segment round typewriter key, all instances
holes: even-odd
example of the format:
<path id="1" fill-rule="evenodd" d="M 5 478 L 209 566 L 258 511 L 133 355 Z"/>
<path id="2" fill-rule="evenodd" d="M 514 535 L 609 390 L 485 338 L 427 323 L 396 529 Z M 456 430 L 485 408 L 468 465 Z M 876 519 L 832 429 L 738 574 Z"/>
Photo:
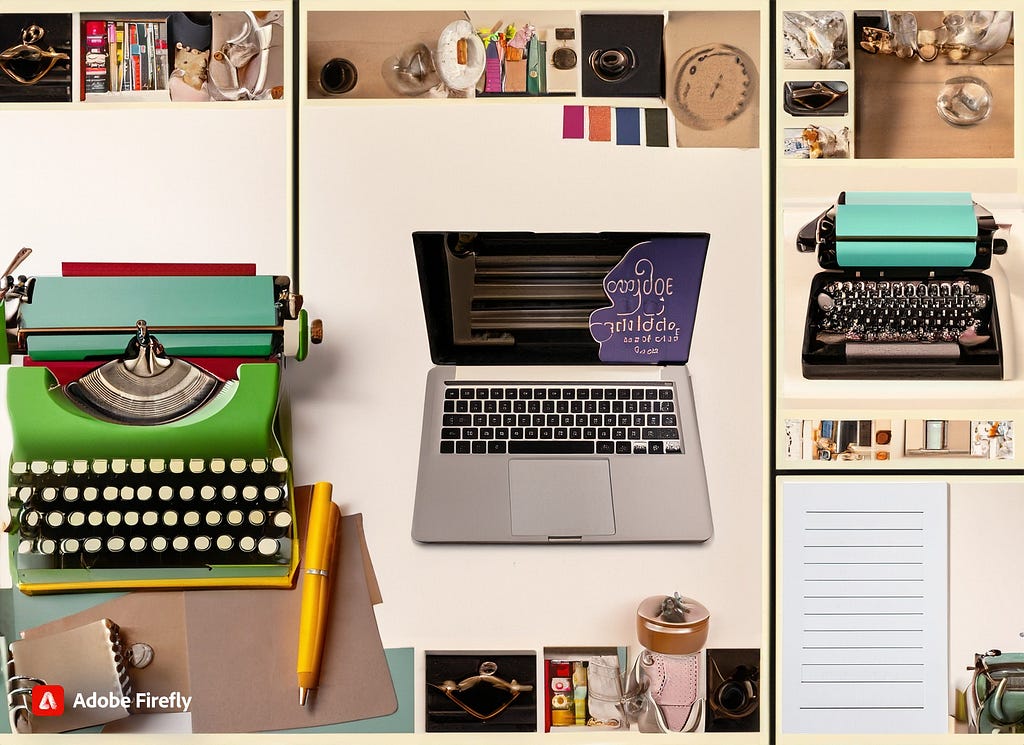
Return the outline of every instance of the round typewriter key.
<path id="1" fill-rule="evenodd" d="M 80 527 L 84 525 L 86 521 L 85 513 L 76 511 L 69 514 L 67 518 L 68 524 L 74 527 Z"/>
<path id="2" fill-rule="evenodd" d="M 158 523 L 159 519 L 159 514 L 155 511 L 147 511 L 143 513 L 142 518 L 143 525 L 148 526 L 154 526 Z"/>
<path id="3" fill-rule="evenodd" d="M 250 485 L 243 486 L 242 493 L 242 498 L 246 501 L 255 501 L 259 496 L 259 490 L 256 486 Z"/>
<path id="4" fill-rule="evenodd" d="M 196 550 L 201 551 L 206 551 L 211 547 L 212 543 L 211 539 L 207 536 L 203 535 L 198 535 L 193 540 L 193 545 Z"/>
<path id="5" fill-rule="evenodd" d="M 41 519 L 40 513 L 34 510 L 28 510 L 23 514 L 21 522 L 23 526 L 30 528 L 34 528 L 39 526 Z"/>
<path id="6" fill-rule="evenodd" d="M 253 459 L 251 462 L 250 467 L 253 472 L 259 474 L 266 472 L 268 465 L 266 459 Z"/>
<path id="7" fill-rule="evenodd" d="M 108 486 L 103 488 L 103 498 L 108 501 L 112 501 L 117 499 L 119 491 L 117 487 L 113 486 Z"/>
<path id="8" fill-rule="evenodd" d="M 90 526 L 97 527 L 104 523 L 104 513 L 97 511 L 93 511 L 88 514 L 87 520 Z"/>
<path id="9" fill-rule="evenodd" d="M 33 495 L 34 491 L 32 487 L 24 486 L 18 490 L 19 499 L 24 503 L 28 503 Z"/>
<path id="10" fill-rule="evenodd" d="M 166 464 L 164 459 L 150 459 L 148 469 L 151 473 L 155 474 L 159 474 L 164 472 L 166 468 Z"/>
<path id="11" fill-rule="evenodd" d="M 176 525 L 178 522 L 178 513 L 172 510 L 168 510 L 163 513 L 162 519 L 163 524 L 170 527 Z"/>
<path id="12" fill-rule="evenodd" d="M 108 463 L 106 459 L 94 459 L 91 465 L 91 469 L 93 473 L 101 475 L 106 473 L 108 469 Z"/>
<path id="13" fill-rule="evenodd" d="M 146 468 L 146 461 L 143 459 L 132 459 L 130 462 L 129 467 L 132 473 L 141 474 L 145 472 Z"/>
<path id="14" fill-rule="evenodd" d="M 168 464 L 170 472 L 176 474 L 180 474 L 184 472 L 185 468 L 185 464 L 184 460 L 180 459 L 171 459 Z"/>
<path id="15" fill-rule="evenodd" d="M 122 516 L 120 512 L 112 511 L 107 513 L 106 517 L 106 521 L 109 526 L 114 527 L 120 525 L 122 520 Z"/>
<path id="16" fill-rule="evenodd" d="M 43 501 L 48 502 L 52 502 L 56 500 L 57 496 L 57 489 L 53 487 L 45 487 L 41 492 L 41 497 Z"/>
<path id="17" fill-rule="evenodd" d="M 227 467 L 226 461 L 222 458 L 213 458 L 210 462 L 210 471 L 216 474 L 220 474 L 224 473 Z"/>
<path id="18" fill-rule="evenodd" d="M 29 469 L 29 464 L 25 462 L 18 461 L 11 464 L 11 473 L 15 475 L 23 475 L 27 473 Z"/>
<path id="19" fill-rule="evenodd" d="M 251 536 L 244 536 L 239 541 L 238 548 L 247 553 L 253 551 L 256 547 L 256 540 Z"/>
<path id="20" fill-rule="evenodd" d="M 182 520 L 185 526 L 191 527 L 195 527 L 199 525 L 201 521 L 201 516 L 199 512 L 194 510 L 191 510 L 184 513 Z"/>
<path id="21" fill-rule="evenodd" d="M 188 464 L 190 472 L 194 474 L 202 474 L 205 470 L 205 462 L 201 459 L 190 459 Z"/>
<path id="22" fill-rule="evenodd" d="M 266 514 L 261 510 L 254 510 L 249 513 L 248 518 L 249 523 L 254 526 L 260 526 L 264 524 L 266 520 Z"/>
<path id="23" fill-rule="evenodd" d="M 123 486 L 120 490 L 120 495 L 123 500 L 130 500 L 134 499 L 135 495 L 135 489 L 130 486 Z"/>
<path id="24" fill-rule="evenodd" d="M 80 475 L 85 474 L 88 470 L 88 462 L 84 460 L 76 460 L 72 462 L 72 469 L 73 473 Z"/>
<path id="25" fill-rule="evenodd" d="M 39 541 L 38 548 L 39 553 L 46 555 L 51 555 L 55 553 L 57 548 L 57 544 L 55 540 L 46 538 Z"/>
<path id="26" fill-rule="evenodd" d="M 140 518 L 140 514 L 135 511 L 128 511 L 123 514 L 123 521 L 126 526 L 133 527 L 139 524 Z"/>
<path id="27" fill-rule="evenodd" d="M 178 493 L 180 498 L 184 501 L 189 501 L 193 499 L 195 495 L 195 491 L 193 487 L 189 485 L 185 485 L 180 488 Z"/>
<path id="28" fill-rule="evenodd" d="M 231 536 L 223 534 L 217 537 L 216 544 L 217 548 L 222 551 L 228 551 L 233 547 L 234 541 Z"/>
<path id="29" fill-rule="evenodd" d="M 136 491 L 136 496 L 140 501 L 144 501 L 149 500 L 152 496 L 153 491 L 151 487 L 147 485 L 143 485 L 138 487 Z"/>
<path id="30" fill-rule="evenodd" d="M 258 544 L 258 549 L 259 553 L 265 556 L 272 556 L 276 554 L 278 550 L 278 541 L 273 538 L 265 537 L 260 540 Z"/>
<path id="31" fill-rule="evenodd" d="M 51 527 L 60 527 L 64 522 L 64 515 L 60 512 L 49 512 L 46 516 L 46 523 Z"/>
<path id="32" fill-rule="evenodd" d="M 113 552 L 119 552 L 125 548 L 126 542 L 124 538 L 120 536 L 111 536 L 107 541 L 107 550 Z"/>
<path id="33" fill-rule="evenodd" d="M 126 472 L 128 467 L 127 461 L 124 459 L 112 459 L 110 463 L 110 468 L 113 473 L 118 474 L 122 474 Z"/>
<path id="34" fill-rule="evenodd" d="M 226 519 L 229 525 L 238 526 L 244 522 L 244 513 L 240 510 L 232 510 L 227 513 Z"/>
<path id="35" fill-rule="evenodd" d="M 189 542 L 188 537 L 179 535 L 174 537 L 171 544 L 174 550 L 181 552 L 186 551 L 189 547 Z"/>
<path id="36" fill-rule="evenodd" d="M 18 553 L 23 555 L 32 554 L 34 546 L 34 541 L 30 540 L 20 540 L 18 548 Z"/>
<path id="37" fill-rule="evenodd" d="M 246 460 L 237 458 L 231 460 L 229 466 L 231 471 L 236 474 L 240 474 L 245 472 L 246 468 Z"/>
<path id="38" fill-rule="evenodd" d="M 75 538 L 67 538 L 62 541 L 61 550 L 63 554 L 72 554 L 78 552 L 80 549 L 81 545 L 79 540 Z"/>
<path id="39" fill-rule="evenodd" d="M 267 501 L 274 502 L 279 500 L 282 496 L 282 490 L 279 486 L 269 485 L 264 488 L 264 497 Z"/>
<path id="40" fill-rule="evenodd" d="M 49 469 L 49 464 L 44 461 L 33 461 L 31 464 L 31 470 L 33 474 L 39 475 L 46 474 Z"/>
<path id="41" fill-rule="evenodd" d="M 145 550 L 147 542 L 145 538 L 140 536 L 133 536 L 129 542 L 129 548 L 134 552 L 138 553 Z"/>
<path id="42" fill-rule="evenodd" d="M 79 491 L 78 487 L 70 486 L 64 489 L 63 493 L 63 497 L 65 501 L 69 502 L 73 502 L 77 500 L 79 496 Z"/>
<path id="43" fill-rule="evenodd" d="M 283 457 L 275 457 L 272 462 L 272 467 L 275 472 L 280 473 L 286 473 L 288 469 L 288 462 L 287 458 Z"/>
<path id="44" fill-rule="evenodd" d="M 210 485 L 203 485 L 200 490 L 200 494 L 201 498 L 205 501 L 213 500 L 216 496 L 216 488 Z"/>
<path id="45" fill-rule="evenodd" d="M 90 537 L 85 540 L 83 544 L 83 549 L 88 553 L 96 553 L 102 549 L 103 543 L 101 539 L 97 537 Z"/>
<path id="46" fill-rule="evenodd" d="M 174 495 L 174 491 L 172 487 L 167 485 L 159 486 L 158 492 L 157 492 L 160 499 L 164 501 L 170 501 Z"/>
<path id="47" fill-rule="evenodd" d="M 279 528 L 286 528 L 291 525 L 292 521 L 290 513 L 286 511 L 277 511 L 273 517 L 273 524 Z"/>
<path id="48" fill-rule="evenodd" d="M 69 463 L 66 461 L 54 461 L 51 466 L 52 473 L 59 475 L 63 475 L 67 473 L 69 469 Z"/>
<path id="49" fill-rule="evenodd" d="M 168 546 L 168 542 L 166 538 L 162 536 L 156 536 L 151 539 L 150 544 L 153 551 L 162 552 L 166 550 Z"/>
<path id="50" fill-rule="evenodd" d="M 224 500 L 231 501 L 235 499 L 237 493 L 237 489 L 234 485 L 228 484 L 223 486 L 221 490 L 221 495 Z"/>
<path id="51" fill-rule="evenodd" d="M 223 517 L 221 512 L 212 509 L 205 514 L 205 521 L 208 526 L 215 526 L 221 524 Z"/>

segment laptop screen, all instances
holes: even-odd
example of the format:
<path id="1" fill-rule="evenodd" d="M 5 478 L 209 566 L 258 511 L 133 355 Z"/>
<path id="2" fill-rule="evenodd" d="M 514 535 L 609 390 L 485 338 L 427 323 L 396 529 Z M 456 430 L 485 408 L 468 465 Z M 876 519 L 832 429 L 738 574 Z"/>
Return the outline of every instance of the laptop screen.
<path id="1" fill-rule="evenodd" d="M 675 291 L 679 297 L 677 316 L 682 353 L 673 362 L 687 362 L 709 237 L 706 233 L 616 232 L 601 233 L 437 232 L 413 232 L 413 237 L 432 359 L 435 364 L 548 364 L 552 365 L 600 363 L 600 346 L 591 334 L 590 319 L 592 311 L 612 306 L 604 280 L 633 246 L 656 239 L 671 239 L 672 250 L 680 253 L 684 270 L 675 279 Z"/>

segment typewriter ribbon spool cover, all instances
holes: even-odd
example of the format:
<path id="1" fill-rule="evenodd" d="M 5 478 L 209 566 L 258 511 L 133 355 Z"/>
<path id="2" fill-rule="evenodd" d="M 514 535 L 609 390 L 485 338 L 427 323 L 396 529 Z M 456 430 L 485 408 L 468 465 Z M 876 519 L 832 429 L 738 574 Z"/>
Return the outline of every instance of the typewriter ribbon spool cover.
<path id="1" fill-rule="evenodd" d="M 301 360 L 309 334 L 309 321 L 287 278 L 255 275 L 255 267 L 228 265 L 227 273 L 211 276 L 190 265 L 164 265 L 158 276 L 146 276 L 146 264 L 129 276 L 115 269 L 111 275 L 6 279 L 8 343 L 25 361 L 8 371 L 8 403 L 13 439 L 9 484 L 12 559 L 20 589 L 27 593 L 149 587 L 291 586 L 298 561 L 291 466 L 279 436 L 278 413 L 281 368 L 288 326 L 299 326 Z"/>

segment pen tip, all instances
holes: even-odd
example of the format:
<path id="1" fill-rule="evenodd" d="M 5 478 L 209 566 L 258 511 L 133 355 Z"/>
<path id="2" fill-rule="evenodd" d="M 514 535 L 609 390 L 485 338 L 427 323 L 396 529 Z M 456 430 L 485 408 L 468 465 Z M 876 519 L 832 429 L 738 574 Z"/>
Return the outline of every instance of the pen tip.
<path id="1" fill-rule="evenodd" d="M 300 687 L 298 691 L 299 693 L 299 706 L 305 706 L 307 698 L 308 693 L 308 689 Z"/>

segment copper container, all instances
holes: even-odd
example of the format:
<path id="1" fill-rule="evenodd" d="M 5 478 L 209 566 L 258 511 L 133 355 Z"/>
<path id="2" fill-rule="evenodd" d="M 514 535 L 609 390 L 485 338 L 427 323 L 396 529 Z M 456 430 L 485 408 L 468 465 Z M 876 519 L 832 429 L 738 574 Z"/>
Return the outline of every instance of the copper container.
<path id="1" fill-rule="evenodd" d="M 708 635 L 710 615 L 708 609 L 700 603 L 690 598 L 681 598 L 686 609 L 683 622 L 669 622 L 660 617 L 662 605 L 666 595 L 646 597 L 640 604 L 637 610 L 637 637 L 641 646 L 653 652 L 671 655 L 686 655 L 698 653 L 704 646 Z"/>

